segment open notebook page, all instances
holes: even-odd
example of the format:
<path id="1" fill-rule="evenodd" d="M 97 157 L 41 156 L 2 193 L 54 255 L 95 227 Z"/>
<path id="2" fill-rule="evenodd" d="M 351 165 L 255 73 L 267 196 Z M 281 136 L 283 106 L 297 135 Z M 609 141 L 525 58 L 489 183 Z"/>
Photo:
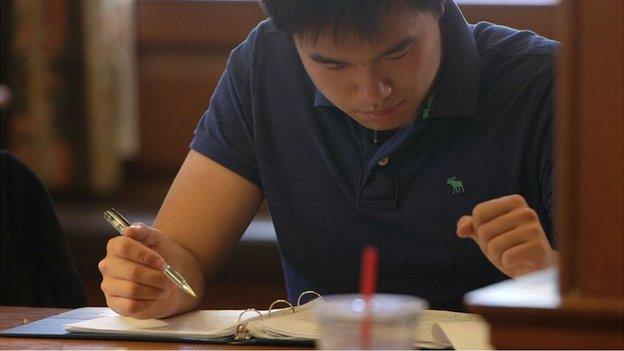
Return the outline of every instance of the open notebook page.
<path id="1" fill-rule="evenodd" d="M 240 310 L 204 310 L 186 313 L 175 317 L 164 319 L 154 319 L 140 320 L 118 315 L 94 319 L 65 325 L 65 329 L 72 332 L 91 332 L 96 331 L 105 333 L 122 334 L 154 335 L 187 337 L 204 338 L 217 338 L 230 336 L 234 334 L 239 323 L 238 319 L 242 311 Z"/>

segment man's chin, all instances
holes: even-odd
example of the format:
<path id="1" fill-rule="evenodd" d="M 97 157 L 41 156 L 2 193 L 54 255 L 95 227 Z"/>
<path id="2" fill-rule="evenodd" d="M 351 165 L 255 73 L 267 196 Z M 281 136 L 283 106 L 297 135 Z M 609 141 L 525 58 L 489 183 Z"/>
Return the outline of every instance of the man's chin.
<path id="1" fill-rule="evenodd" d="M 415 117 L 409 118 L 415 114 L 406 115 L 404 111 L 396 111 L 395 113 L 391 113 L 379 115 L 368 114 L 360 112 L 348 115 L 361 125 L 370 130 L 385 131 L 395 130 L 400 129 L 408 125 L 414 121 Z"/>

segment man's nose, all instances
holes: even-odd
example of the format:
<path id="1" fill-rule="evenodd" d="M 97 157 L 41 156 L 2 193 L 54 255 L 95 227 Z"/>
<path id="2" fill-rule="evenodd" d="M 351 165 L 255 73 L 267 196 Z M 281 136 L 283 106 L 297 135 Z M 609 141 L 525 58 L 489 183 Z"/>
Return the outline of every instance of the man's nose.
<path id="1" fill-rule="evenodd" d="M 362 70 L 359 74 L 360 76 L 357 83 L 357 92 L 359 100 L 373 108 L 378 107 L 377 105 L 385 98 L 391 94 L 392 90 L 392 86 L 389 80 L 385 78 L 375 70 L 370 68 Z"/>

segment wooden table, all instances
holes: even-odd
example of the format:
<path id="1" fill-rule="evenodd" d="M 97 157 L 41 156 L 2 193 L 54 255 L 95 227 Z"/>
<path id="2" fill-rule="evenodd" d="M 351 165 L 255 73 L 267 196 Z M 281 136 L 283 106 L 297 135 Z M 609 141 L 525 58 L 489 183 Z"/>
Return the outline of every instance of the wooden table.
<path id="1" fill-rule="evenodd" d="M 198 349 L 302 349 L 302 347 L 283 346 L 273 345 L 269 346 L 247 345 L 236 345 L 193 343 L 150 342 L 140 341 L 110 340 L 70 339 L 33 338 L 13 337 L 0 337 L 0 349 L 92 349 L 104 350 L 117 349 L 134 349 L 143 350 L 166 349 L 170 350 L 175 349 L 189 350 Z M 0 328 L 3 330 L 48 317 L 57 314 L 68 311 L 68 309 L 0 306 Z"/>

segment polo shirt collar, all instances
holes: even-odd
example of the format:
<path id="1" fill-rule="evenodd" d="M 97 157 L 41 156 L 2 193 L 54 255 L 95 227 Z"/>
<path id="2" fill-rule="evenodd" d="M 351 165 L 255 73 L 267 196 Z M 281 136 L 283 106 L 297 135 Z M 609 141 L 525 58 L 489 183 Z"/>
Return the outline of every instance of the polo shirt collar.
<path id="1" fill-rule="evenodd" d="M 333 103 L 328 100 L 317 88 L 316 90 L 314 103 L 314 107 L 336 107 Z"/>
<path id="2" fill-rule="evenodd" d="M 445 13 L 441 19 L 441 24 L 444 52 L 443 62 L 433 90 L 435 94 L 430 111 L 429 117 L 466 116 L 475 117 L 481 71 L 481 58 L 478 52 L 472 29 L 453 0 L 446 0 Z"/>
<path id="3" fill-rule="evenodd" d="M 440 71 L 434 87 L 435 95 L 431 103 L 428 117 L 451 116 L 475 116 L 481 68 L 481 59 L 478 53 L 475 40 L 470 26 L 453 0 L 446 0 L 445 13 L 441 19 L 441 25 L 444 44 L 444 56 Z M 314 107 L 337 107 L 332 103 L 316 88 L 314 103 Z"/>

